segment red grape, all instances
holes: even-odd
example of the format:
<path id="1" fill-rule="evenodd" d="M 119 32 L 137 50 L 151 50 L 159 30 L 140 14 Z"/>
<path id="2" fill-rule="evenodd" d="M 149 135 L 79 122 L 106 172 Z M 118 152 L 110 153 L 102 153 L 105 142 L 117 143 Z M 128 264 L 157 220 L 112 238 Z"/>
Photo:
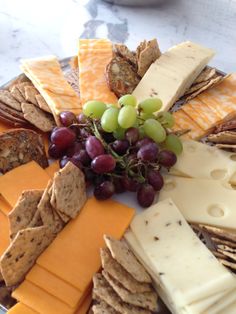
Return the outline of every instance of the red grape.
<path id="1" fill-rule="evenodd" d="M 155 196 L 155 191 L 151 184 L 144 183 L 146 184 L 142 184 L 138 190 L 137 195 L 137 199 L 139 204 L 143 207 L 149 207 L 153 203 Z"/>
<path id="2" fill-rule="evenodd" d="M 64 154 L 64 150 L 62 150 L 55 145 L 56 144 L 51 144 L 48 149 L 48 153 L 51 158 L 56 159 L 57 159 L 63 156 Z"/>
<path id="3" fill-rule="evenodd" d="M 126 153 L 128 148 L 129 148 L 129 142 L 126 140 L 116 140 L 112 145 L 112 147 L 117 154 L 122 155 Z"/>
<path id="4" fill-rule="evenodd" d="M 68 157 L 72 157 L 74 154 L 79 152 L 82 148 L 82 144 L 78 142 L 75 142 L 72 146 L 67 149 L 66 154 Z"/>
<path id="5" fill-rule="evenodd" d="M 93 159 L 91 165 L 91 169 L 96 173 L 101 174 L 110 172 L 114 170 L 116 165 L 116 161 L 115 160 L 111 155 L 107 154 L 103 154 L 98 156 Z"/>
<path id="6" fill-rule="evenodd" d="M 138 189 L 140 185 L 140 183 L 136 180 L 132 178 L 127 177 L 129 176 L 123 176 L 121 180 L 123 185 L 125 189 L 132 192 L 136 192 Z"/>
<path id="7" fill-rule="evenodd" d="M 81 162 L 78 157 L 78 153 L 74 155 L 70 158 L 70 161 L 77 167 L 81 169 L 83 169 L 83 166 Z"/>
<path id="8" fill-rule="evenodd" d="M 177 161 L 177 157 L 176 156 L 172 151 L 166 150 L 162 150 L 159 154 L 159 163 L 163 166 L 167 168 L 169 168 L 173 166 Z"/>
<path id="9" fill-rule="evenodd" d="M 83 166 L 88 166 L 90 164 L 91 160 L 85 149 L 81 149 L 79 152 L 75 153 L 75 155 L 73 157 L 75 156 L 76 159 L 81 162 Z"/>
<path id="10" fill-rule="evenodd" d="M 139 131 L 138 129 L 134 127 L 131 127 L 127 129 L 125 133 L 125 137 L 131 145 L 135 144 L 138 141 L 139 137 Z"/>
<path id="11" fill-rule="evenodd" d="M 86 141 L 85 146 L 87 152 L 91 159 L 93 159 L 98 156 L 104 154 L 104 148 L 101 142 L 94 136 L 89 136 Z"/>
<path id="12" fill-rule="evenodd" d="M 105 200 L 109 198 L 114 194 L 115 190 L 114 184 L 110 181 L 105 181 L 95 187 L 94 192 L 94 196 L 99 200 Z"/>
<path id="13" fill-rule="evenodd" d="M 162 176 L 158 170 L 151 170 L 148 172 L 147 179 L 149 184 L 151 184 L 156 191 L 160 191 L 162 188 L 164 184 L 164 181 Z"/>
<path id="14" fill-rule="evenodd" d="M 136 145 L 135 146 L 139 149 L 143 146 L 147 144 L 154 143 L 154 141 L 152 139 L 148 138 L 144 138 L 140 140 L 136 143 Z"/>
<path id="15" fill-rule="evenodd" d="M 141 147 L 138 152 L 137 155 L 138 158 L 144 161 L 151 162 L 155 162 L 157 158 L 158 150 L 158 146 L 154 143 L 150 143 Z"/>
<path id="16" fill-rule="evenodd" d="M 64 156 L 61 160 L 60 158 L 59 164 L 60 168 L 62 168 L 70 161 L 72 160 L 68 157 L 66 156 Z"/>
<path id="17" fill-rule="evenodd" d="M 88 121 L 86 116 L 82 113 L 80 113 L 77 117 L 77 121 L 81 124 L 86 124 L 87 122 Z"/>
<path id="18" fill-rule="evenodd" d="M 76 122 L 76 117 L 74 113 L 69 111 L 63 111 L 65 112 L 61 112 L 59 116 L 61 122 L 63 126 L 67 127 Z"/>
<path id="19" fill-rule="evenodd" d="M 126 190 L 125 186 L 124 186 L 121 178 L 115 178 L 114 177 L 113 182 L 115 188 L 115 192 L 119 194 L 125 192 Z"/>
<path id="20" fill-rule="evenodd" d="M 65 127 L 61 127 L 52 132 L 51 137 L 51 142 L 56 145 L 58 149 L 62 150 L 66 149 L 71 146 L 75 141 L 76 137 L 74 132 L 69 129 Z"/>
<path id="21" fill-rule="evenodd" d="M 78 124 L 73 124 L 69 126 L 69 129 L 75 133 L 75 134 L 77 138 L 80 134 L 80 128 Z"/>

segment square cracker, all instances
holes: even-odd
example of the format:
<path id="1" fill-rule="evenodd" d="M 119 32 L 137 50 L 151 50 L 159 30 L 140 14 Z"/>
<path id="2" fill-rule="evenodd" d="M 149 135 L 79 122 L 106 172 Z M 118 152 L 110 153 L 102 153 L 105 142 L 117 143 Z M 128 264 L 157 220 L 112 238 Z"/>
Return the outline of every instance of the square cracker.
<path id="1" fill-rule="evenodd" d="M 8 248 L 1 257 L 0 262 L 1 271 L 5 282 L 7 286 L 13 286 L 21 282 L 24 278 L 26 274 L 34 264 L 39 255 L 42 253 L 53 240 L 55 236 L 48 227 L 44 226 L 32 228 L 27 228 L 18 232 L 14 239 Z"/>
<path id="2" fill-rule="evenodd" d="M 26 101 L 35 105 L 38 106 L 38 103 L 36 99 L 36 95 L 40 94 L 39 93 L 37 89 L 33 86 L 26 86 L 24 87 L 25 93 L 25 97 Z"/>
<path id="3" fill-rule="evenodd" d="M 0 101 L 12 108 L 18 111 L 21 111 L 21 107 L 20 102 L 19 102 L 13 97 L 9 91 L 5 90 L 0 90 Z"/>
<path id="4" fill-rule="evenodd" d="M 43 190 L 26 190 L 28 191 L 23 191 L 23 192 L 19 198 L 18 201 L 16 205 L 11 211 L 8 216 L 10 225 L 10 235 L 12 239 L 14 238 L 18 231 L 19 231 L 29 226 L 33 219 L 37 210 L 37 206 L 43 194 Z"/>
<path id="5" fill-rule="evenodd" d="M 151 291 L 151 287 L 150 284 L 146 283 L 141 283 L 139 282 L 132 276 L 112 257 L 110 252 L 108 248 L 102 248 L 100 251 L 101 258 L 102 264 L 103 269 L 114 278 L 128 290 L 132 293 L 141 293 Z"/>
<path id="6" fill-rule="evenodd" d="M 92 313 L 95 314 L 119 314 L 119 312 L 118 312 L 113 308 L 107 304 L 107 303 L 103 301 L 98 301 L 100 302 L 92 306 Z"/>
<path id="7" fill-rule="evenodd" d="M 109 236 L 105 235 L 104 238 L 106 244 L 110 251 L 112 256 L 119 264 L 123 266 L 123 268 L 133 276 L 137 281 L 141 282 L 150 283 L 152 282 L 151 278 L 143 266 L 142 266 L 124 241 L 117 240 Z"/>
<path id="8" fill-rule="evenodd" d="M 122 300 L 122 301 L 132 305 L 144 308 L 151 311 L 156 312 L 157 310 L 157 295 L 155 291 L 153 291 L 142 293 L 131 293 L 123 287 L 122 286 L 118 281 L 111 276 L 105 271 L 103 271 L 102 274 L 107 281 L 113 289 L 119 296 Z"/>
<path id="9" fill-rule="evenodd" d="M 39 107 L 44 111 L 49 112 L 47 113 L 52 113 L 50 108 L 49 107 L 47 103 L 44 99 L 41 94 L 37 94 L 35 97 Z"/>
<path id="10" fill-rule="evenodd" d="M 20 103 L 25 101 L 25 99 L 20 92 L 16 85 L 13 85 L 11 89 L 10 90 L 12 96 Z"/>
<path id="11" fill-rule="evenodd" d="M 32 86 L 34 85 L 30 82 L 21 82 L 23 83 L 16 84 L 16 86 L 21 94 L 24 98 L 25 99 L 26 99 L 25 88 L 27 86 Z"/>
<path id="12" fill-rule="evenodd" d="M 111 287 L 104 277 L 100 274 L 96 274 L 93 278 L 93 282 L 94 286 L 93 291 L 93 298 L 96 299 L 104 301 L 106 303 L 110 306 L 114 308 L 117 312 L 124 314 L 151 314 L 151 311 L 147 310 L 131 305 L 128 304 L 122 301 L 121 299 Z"/>
<path id="13" fill-rule="evenodd" d="M 229 241 L 233 241 L 236 242 L 236 233 L 231 232 L 223 229 L 206 225 L 200 225 L 200 227 L 204 229 L 210 233 L 211 234 L 217 236 L 221 238 Z"/>
<path id="14" fill-rule="evenodd" d="M 78 213 L 85 203 L 87 198 L 85 180 L 83 172 L 71 162 L 68 162 L 65 167 L 55 174 L 53 180 L 51 203 L 58 213 L 59 215 L 59 212 L 71 218 L 75 218 Z"/>

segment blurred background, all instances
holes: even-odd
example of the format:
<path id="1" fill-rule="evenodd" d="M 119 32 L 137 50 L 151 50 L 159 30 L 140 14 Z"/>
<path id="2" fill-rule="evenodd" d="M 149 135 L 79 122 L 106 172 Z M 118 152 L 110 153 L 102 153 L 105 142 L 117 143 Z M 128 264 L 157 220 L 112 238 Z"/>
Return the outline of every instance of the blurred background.
<path id="1" fill-rule="evenodd" d="M 106 37 L 115 42 L 124 42 L 131 48 L 135 48 L 141 40 L 157 37 L 161 50 L 164 51 L 172 45 L 185 40 L 192 40 L 212 48 L 216 50 L 217 54 L 211 64 L 226 72 L 236 71 L 236 0 L 115 0 L 108 0 L 112 3 L 95 0 L 42 0 L 38 1 L 22 0 L 0 0 L 0 84 L 4 83 L 20 72 L 19 65 L 19 59 L 45 55 L 54 54 L 61 58 L 75 55 L 77 51 L 77 38 L 82 37 L 87 38 Z M 138 2 L 143 6 L 120 6 L 113 3 L 121 1 Z M 155 6 L 147 5 L 148 1 L 155 2 Z"/>

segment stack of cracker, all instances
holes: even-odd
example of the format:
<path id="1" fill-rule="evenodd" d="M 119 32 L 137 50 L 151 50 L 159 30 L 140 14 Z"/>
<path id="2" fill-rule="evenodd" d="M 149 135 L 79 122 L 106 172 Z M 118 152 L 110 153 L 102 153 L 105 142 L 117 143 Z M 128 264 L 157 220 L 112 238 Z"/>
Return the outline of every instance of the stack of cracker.
<path id="1" fill-rule="evenodd" d="M 27 273 L 34 264 L 39 255 L 44 251 L 62 229 L 68 221 L 76 216 L 85 203 L 87 198 L 86 196 L 85 181 L 83 173 L 73 164 L 69 162 L 65 167 L 55 174 L 53 180 L 49 182 L 45 190 L 28 190 L 23 192 L 15 206 L 9 214 L 10 230 L 11 243 L 2 256 L 0 260 L 0 267 L 3 278 L 7 286 L 13 286 L 22 281 Z"/>
<path id="2" fill-rule="evenodd" d="M 134 313 L 151 314 L 152 312 L 156 312 L 158 307 L 157 302 L 158 297 L 152 286 L 152 281 L 145 269 L 138 261 L 129 248 L 124 240 L 116 240 L 108 236 L 104 236 L 107 247 L 102 249 L 101 250 L 101 259 L 103 269 L 101 273 L 95 275 L 93 279 L 93 297 L 94 303 L 92 307 L 93 314 L 110 313 Z"/>

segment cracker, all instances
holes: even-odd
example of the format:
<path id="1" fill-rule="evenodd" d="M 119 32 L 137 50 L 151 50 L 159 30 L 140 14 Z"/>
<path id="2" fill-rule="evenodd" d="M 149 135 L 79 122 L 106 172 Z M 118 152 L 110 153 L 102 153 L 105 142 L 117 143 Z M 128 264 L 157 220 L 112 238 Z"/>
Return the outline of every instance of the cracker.
<path id="1" fill-rule="evenodd" d="M 124 269 L 116 260 L 112 258 L 111 254 L 108 248 L 102 248 L 100 252 L 102 264 L 102 266 L 107 273 L 108 273 L 114 278 L 128 290 L 133 293 L 141 293 L 151 291 L 151 287 L 150 284 L 146 283 L 141 283 L 139 282 Z"/>
<path id="2" fill-rule="evenodd" d="M 13 85 L 11 89 L 10 90 L 12 96 L 20 103 L 25 101 L 25 99 L 20 92 L 16 85 Z"/>
<path id="3" fill-rule="evenodd" d="M 226 251 L 233 253 L 235 253 L 236 255 L 236 248 L 232 248 L 226 245 L 218 245 L 218 248 L 223 250 Z"/>
<path id="4" fill-rule="evenodd" d="M 210 134 L 207 139 L 209 141 L 214 143 L 227 144 L 236 144 L 236 132 L 230 131 L 225 131 L 215 134 Z"/>
<path id="5" fill-rule="evenodd" d="M 25 126 L 25 123 L 19 122 L 14 121 L 9 118 L 5 117 L 6 116 L 1 116 L 1 113 L 0 116 L 0 122 L 4 122 L 3 123 L 8 125 L 12 127 L 18 128 L 19 127 Z"/>
<path id="6" fill-rule="evenodd" d="M 143 266 L 142 266 L 124 241 L 117 240 L 105 235 L 104 238 L 106 244 L 110 251 L 113 258 L 128 272 L 138 281 L 141 282 L 150 283 L 152 282 L 151 278 Z"/>
<path id="7" fill-rule="evenodd" d="M 26 190 L 28 191 L 23 191 L 16 205 L 11 211 L 8 216 L 9 217 L 10 229 L 10 235 L 12 239 L 14 238 L 18 231 L 28 227 L 34 216 L 36 211 L 37 211 L 37 206 L 43 194 L 43 190 Z"/>
<path id="8" fill-rule="evenodd" d="M 26 274 L 34 264 L 39 255 L 40 255 L 53 240 L 55 236 L 48 227 L 41 226 L 39 227 L 31 228 L 27 228 L 18 232 L 16 236 L 8 248 L 1 257 L 0 262 L 1 269 L 4 280 L 7 286 L 13 286 L 20 283 L 24 278 Z"/>
<path id="9" fill-rule="evenodd" d="M 65 74 L 65 77 L 68 82 L 72 87 L 77 94 L 79 96 L 80 96 L 79 79 L 79 72 L 78 68 L 74 69 L 73 69 Z"/>
<path id="10" fill-rule="evenodd" d="M 235 262 L 236 262 L 236 254 L 231 252 L 226 251 L 221 249 L 218 249 L 218 251 Z"/>
<path id="11" fill-rule="evenodd" d="M 219 259 L 220 262 L 225 266 L 233 270 L 234 271 L 236 271 L 236 263 L 233 263 L 223 259 Z"/>
<path id="12" fill-rule="evenodd" d="M 231 130 L 235 130 L 236 128 L 236 120 L 235 118 L 229 121 L 223 122 L 222 124 L 218 125 L 214 131 L 215 133 L 219 133 L 225 131 Z"/>
<path id="13" fill-rule="evenodd" d="M 59 215 L 59 212 L 71 218 L 75 218 L 78 213 L 85 203 L 87 198 L 86 191 L 86 187 L 84 175 L 82 171 L 72 163 L 68 162 L 65 167 L 57 172 L 54 176 L 52 190 L 51 203 L 58 213 Z"/>
<path id="14" fill-rule="evenodd" d="M 51 113 L 51 110 L 46 102 L 43 97 L 39 94 L 35 96 L 37 102 L 39 107 L 44 111 L 49 112 L 47 113 Z"/>
<path id="15" fill-rule="evenodd" d="M 122 58 L 129 62 L 130 63 L 136 68 L 137 68 L 137 64 L 136 53 L 133 52 L 129 50 L 129 49 L 126 45 L 122 44 L 114 44 L 114 51 L 117 56 Z"/>
<path id="16" fill-rule="evenodd" d="M 212 237 L 211 239 L 217 246 L 218 248 L 218 245 L 226 245 L 232 248 L 236 248 L 236 243 L 234 242 L 226 241 L 228 240 L 223 240 L 218 238 Z"/>
<path id="17" fill-rule="evenodd" d="M 208 81 L 216 75 L 216 70 L 215 68 L 207 67 L 205 68 L 204 68 L 202 72 L 199 75 L 194 82 L 193 85 L 203 82 Z"/>
<path id="18" fill-rule="evenodd" d="M 13 117 L 17 117 L 16 118 L 24 120 L 24 117 L 22 112 L 14 109 L 10 107 L 7 105 L 6 105 L 0 101 L 0 109 L 5 111 L 7 113 Z M 25 122 L 26 124 L 26 121 Z"/>
<path id="19" fill-rule="evenodd" d="M 141 307 L 154 312 L 157 311 L 157 295 L 154 291 L 141 293 L 131 293 L 123 287 L 122 286 L 118 281 L 111 276 L 105 271 L 103 271 L 102 274 L 107 281 L 113 289 L 119 296 L 122 300 L 122 301 L 135 306 Z"/>
<path id="20" fill-rule="evenodd" d="M 219 258 L 224 259 L 226 259 L 225 255 L 217 251 L 211 251 L 215 257 L 219 259 Z"/>
<path id="21" fill-rule="evenodd" d="M 21 111 L 21 106 L 19 102 L 13 97 L 9 91 L 5 90 L 0 90 L 0 101 L 12 108 L 16 110 Z"/>
<path id="22" fill-rule="evenodd" d="M 120 313 L 115 310 L 115 309 L 110 306 L 105 302 L 104 301 L 100 301 L 100 302 L 92 306 L 92 310 L 94 314 L 118 314 Z"/>
<path id="23" fill-rule="evenodd" d="M 26 101 L 35 105 L 38 106 L 38 103 L 36 99 L 36 95 L 40 94 L 39 93 L 37 89 L 33 86 L 28 86 L 28 85 L 24 87 L 25 93 L 25 97 Z"/>
<path id="24" fill-rule="evenodd" d="M 210 226 L 206 225 L 202 225 L 200 224 L 199 226 L 204 229 L 205 229 L 211 234 L 218 236 L 223 239 L 231 241 L 236 242 L 236 233 L 233 233 L 229 231 L 215 227 Z"/>
<path id="25" fill-rule="evenodd" d="M 28 103 L 22 103 L 21 105 L 23 113 L 24 113 L 24 118 L 39 129 L 44 132 L 50 132 L 55 126 L 55 122 L 51 114 L 46 113 L 39 108 L 32 104 Z"/>
<path id="26" fill-rule="evenodd" d="M 236 151 L 236 143 L 235 145 L 233 144 L 216 144 L 215 146 L 220 149 L 230 150 L 234 152 Z"/>
<path id="27" fill-rule="evenodd" d="M 23 82 L 16 85 L 16 86 L 23 97 L 25 99 L 26 99 L 25 88 L 25 87 L 30 86 L 32 87 L 34 85 L 30 82 Z"/>
<path id="28" fill-rule="evenodd" d="M 156 61 L 161 55 L 161 53 L 156 39 L 154 39 L 147 42 L 146 41 L 145 49 L 143 44 L 143 47 L 142 45 L 138 55 L 138 75 L 142 77 L 143 77 L 146 72 L 152 63 Z"/>
<path id="29" fill-rule="evenodd" d="M 101 274 L 96 274 L 93 278 L 94 287 L 93 290 L 93 297 L 97 297 L 112 307 L 117 311 L 123 314 L 139 314 L 137 313 L 146 314 L 150 314 L 151 312 L 149 311 L 135 306 L 129 305 L 123 302 L 119 296 L 113 290 L 105 279 Z"/>
<path id="30" fill-rule="evenodd" d="M 140 80 L 140 78 L 131 64 L 122 58 L 118 57 L 114 57 L 107 66 L 106 71 L 106 75 L 107 83 L 111 91 L 115 93 L 117 97 L 120 97 L 126 94 L 132 94 L 133 91 L 138 84 Z"/>
<path id="31" fill-rule="evenodd" d="M 9 120 L 13 122 L 14 123 L 18 123 L 22 125 L 22 126 L 25 125 L 29 124 L 24 117 L 22 118 L 17 117 L 14 115 L 10 114 L 10 113 L 5 111 L 4 109 L 0 108 L 0 116 Z"/>

